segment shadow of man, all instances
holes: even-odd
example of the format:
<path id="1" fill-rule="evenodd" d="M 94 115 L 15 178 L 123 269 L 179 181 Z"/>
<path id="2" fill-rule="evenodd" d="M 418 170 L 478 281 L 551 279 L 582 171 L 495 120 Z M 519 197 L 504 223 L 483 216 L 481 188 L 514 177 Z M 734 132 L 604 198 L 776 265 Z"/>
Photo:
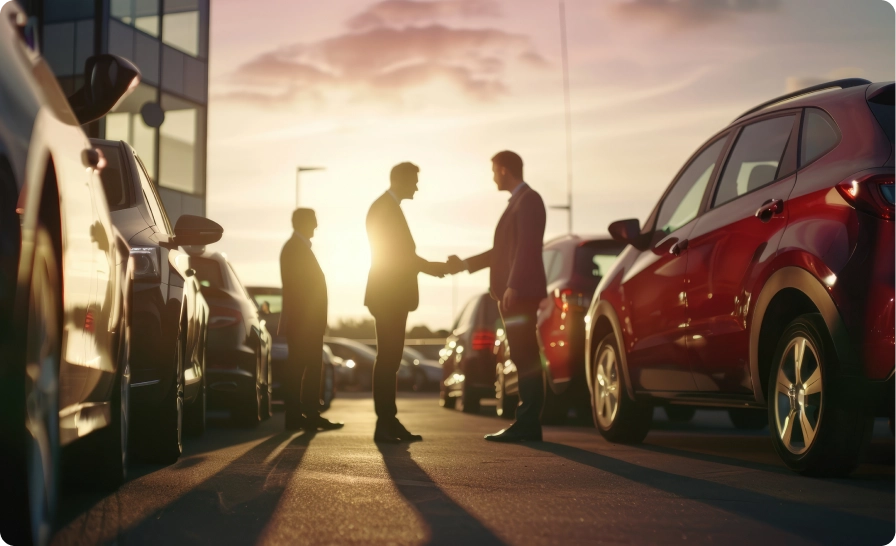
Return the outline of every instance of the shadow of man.
<path id="1" fill-rule="evenodd" d="M 278 506 L 279 501 L 314 437 L 313 432 L 293 433 L 284 432 L 271 437 L 251 449 L 204 482 L 178 499 L 150 515 L 133 528 L 120 534 L 118 543 L 156 545 L 167 544 L 255 544 Z"/>
<path id="2" fill-rule="evenodd" d="M 406 445 L 376 444 L 383 457 L 387 470 L 401 495 L 412 505 L 423 519 L 427 527 L 427 544 L 437 545 L 480 544 L 505 544 L 472 515 L 456 503 L 435 484 L 426 472 L 413 461 Z"/>

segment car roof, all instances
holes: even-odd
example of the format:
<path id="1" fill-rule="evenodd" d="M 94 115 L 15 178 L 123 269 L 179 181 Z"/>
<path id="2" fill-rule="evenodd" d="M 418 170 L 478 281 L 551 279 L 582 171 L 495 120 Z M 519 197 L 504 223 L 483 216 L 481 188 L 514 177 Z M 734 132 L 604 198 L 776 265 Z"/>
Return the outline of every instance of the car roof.
<path id="1" fill-rule="evenodd" d="M 824 109 L 826 105 L 847 100 L 860 100 L 864 101 L 867 89 L 871 86 L 877 87 L 891 82 L 880 83 L 876 84 L 864 79 L 852 78 L 851 79 L 837 80 L 809 87 L 795 91 L 757 105 L 739 116 L 729 124 L 726 128 L 740 124 L 746 121 L 778 111 L 809 107 L 818 107 Z"/>

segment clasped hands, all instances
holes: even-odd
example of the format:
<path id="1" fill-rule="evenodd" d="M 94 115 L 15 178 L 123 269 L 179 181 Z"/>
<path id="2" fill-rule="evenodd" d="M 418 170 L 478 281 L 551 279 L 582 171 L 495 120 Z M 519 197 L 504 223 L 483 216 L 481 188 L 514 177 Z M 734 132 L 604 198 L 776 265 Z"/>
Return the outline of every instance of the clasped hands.
<path id="1" fill-rule="evenodd" d="M 461 259 L 457 255 L 453 255 L 448 258 L 446 262 L 435 262 L 431 263 L 434 275 L 440 278 L 446 275 L 453 275 L 458 273 L 467 269 L 467 267 Z"/>

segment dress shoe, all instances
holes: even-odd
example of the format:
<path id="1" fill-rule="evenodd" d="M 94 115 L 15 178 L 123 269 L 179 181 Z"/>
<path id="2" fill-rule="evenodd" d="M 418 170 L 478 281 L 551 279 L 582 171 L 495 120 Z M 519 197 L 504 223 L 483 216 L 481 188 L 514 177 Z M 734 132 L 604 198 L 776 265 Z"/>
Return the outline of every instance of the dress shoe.
<path id="1" fill-rule="evenodd" d="M 288 431 L 294 431 L 303 430 L 306 428 L 307 422 L 304 417 L 295 418 L 286 420 L 284 428 Z"/>
<path id="2" fill-rule="evenodd" d="M 396 444 L 401 442 L 401 439 L 394 433 L 392 425 L 381 421 L 378 421 L 375 429 L 374 440 L 375 443 L 383 443 Z"/>
<path id="3" fill-rule="evenodd" d="M 394 435 L 398 437 L 402 441 L 409 442 L 422 441 L 422 436 L 417 434 L 413 434 L 409 431 L 396 419 L 392 424 L 392 431 Z"/>
<path id="4" fill-rule="evenodd" d="M 344 426 L 344 422 L 332 422 L 321 416 L 305 418 L 305 430 L 321 430 L 326 431 L 339 429 Z"/>
<path id="5" fill-rule="evenodd" d="M 484 436 L 484 439 L 488 441 L 509 443 L 522 442 L 538 442 L 542 441 L 542 433 L 540 428 L 529 427 L 525 428 L 518 426 L 515 424 L 496 433 Z"/>

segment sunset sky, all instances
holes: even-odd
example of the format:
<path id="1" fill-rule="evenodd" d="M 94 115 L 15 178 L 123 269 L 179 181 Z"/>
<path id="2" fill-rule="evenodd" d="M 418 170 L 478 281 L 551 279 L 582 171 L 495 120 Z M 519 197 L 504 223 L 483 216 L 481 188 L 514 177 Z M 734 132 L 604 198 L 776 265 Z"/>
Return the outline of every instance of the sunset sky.
<path id="1" fill-rule="evenodd" d="M 489 158 L 501 149 L 513 149 L 525 159 L 525 178 L 550 205 L 565 203 L 567 175 L 558 1 L 554 0 L 329 0 L 216 0 L 212 1 L 207 213 L 226 228 L 218 250 L 225 251 L 245 284 L 280 286 L 278 255 L 291 230 L 296 166 L 324 166 L 326 171 L 302 175 L 301 205 L 316 209 L 320 226 L 313 244 L 329 283 L 331 326 L 339 319 L 368 317 L 362 302 L 369 260 L 364 221 L 370 203 L 387 189 L 390 167 L 407 160 L 421 166 L 419 194 L 402 205 L 422 257 L 443 261 L 450 253 L 465 256 L 487 249 L 509 194 L 495 191 Z M 573 135 L 574 232 L 605 235 L 608 223 L 619 218 L 645 218 L 682 164 L 698 146 L 748 108 L 790 90 L 829 79 L 856 76 L 876 81 L 894 80 L 894 9 L 882 0 L 566 0 Z M 487 272 L 442 279 L 420 275 L 421 304 L 408 323 L 449 328 L 455 295 L 458 306 L 487 287 Z M 549 209 L 546 239 L 566 233 L 566 212 Z"/>

